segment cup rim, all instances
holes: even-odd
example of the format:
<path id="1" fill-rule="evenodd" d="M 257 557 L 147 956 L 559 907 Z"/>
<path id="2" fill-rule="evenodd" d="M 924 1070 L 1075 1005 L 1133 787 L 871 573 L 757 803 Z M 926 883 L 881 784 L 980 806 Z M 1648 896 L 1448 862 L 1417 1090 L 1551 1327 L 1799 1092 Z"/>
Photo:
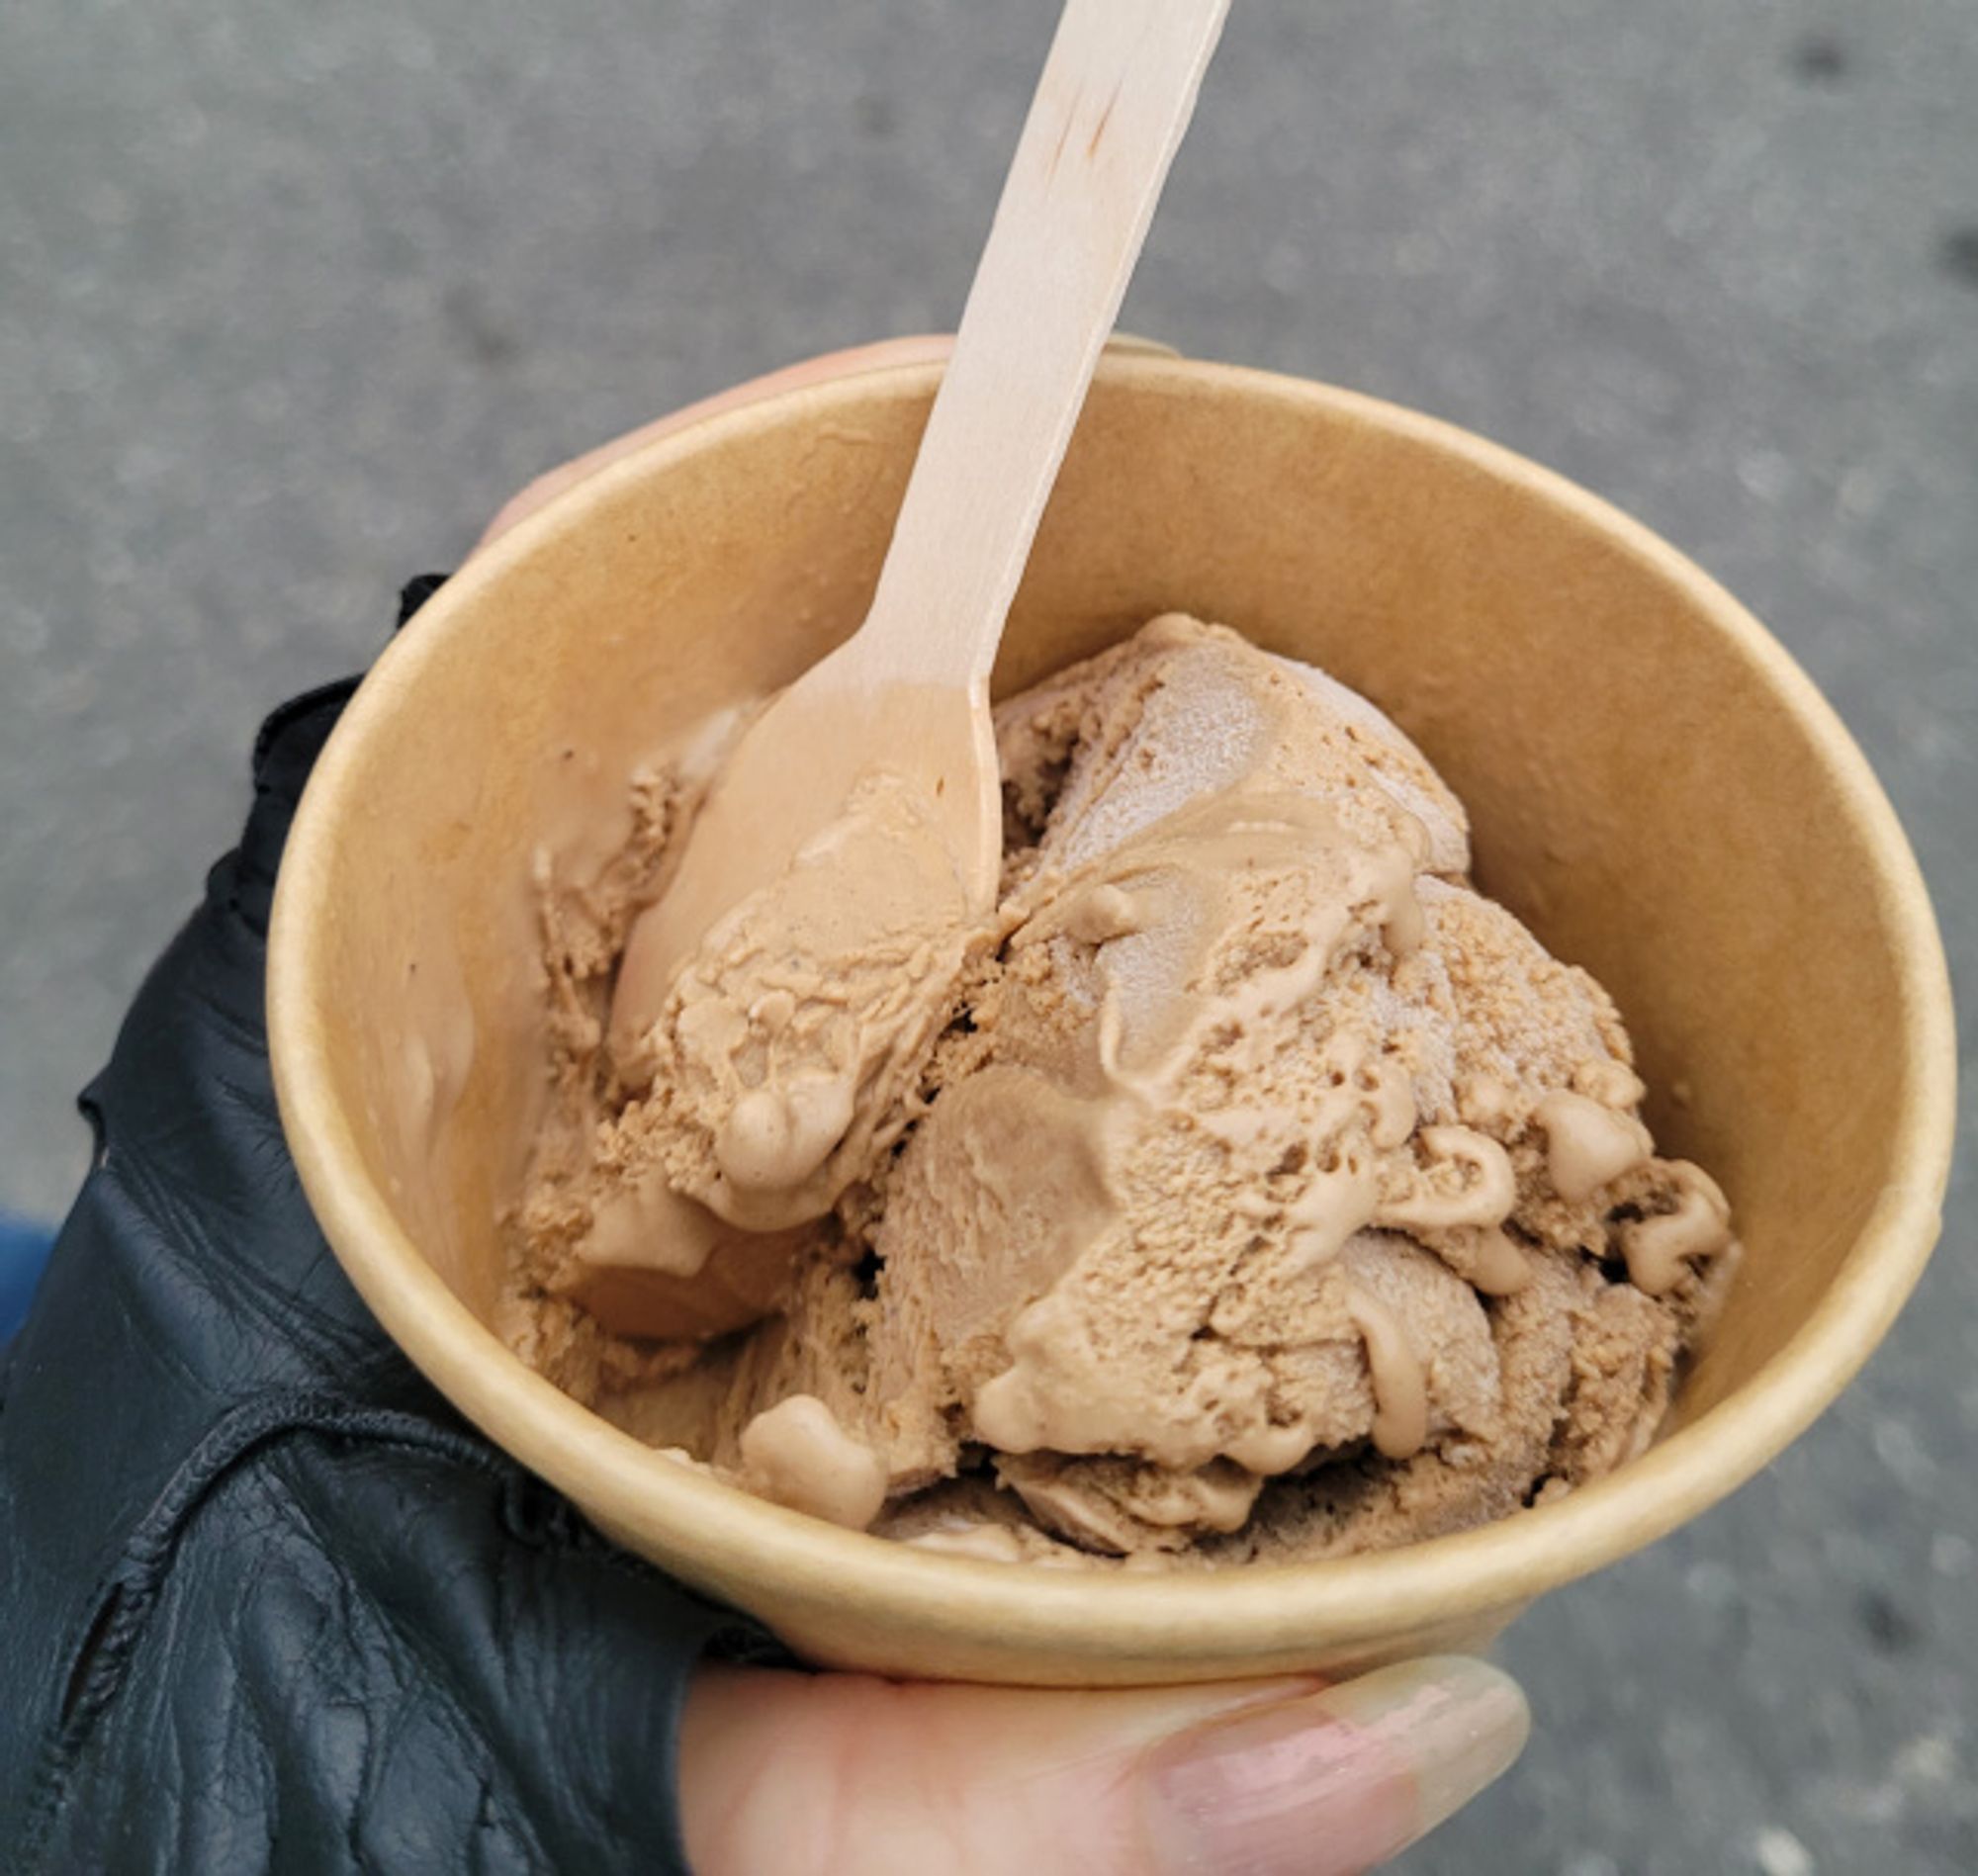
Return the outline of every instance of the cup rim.
<path id="1" fill-rule="evenodd" d="M 349 1278 L 401 1349 L 491 1439 L 624 1536 L 629 1533 L 690 1579 L 772 1606 L 795 1602 L 846 1623 L 906 1624 L 984 1639 L 1006 1654 L 1046 1648 L 1095 1661 L 1128 1653 L 1185 1663 L 1258 1656 L 1315 1638 L 1344 1647 L 1520 1604 L 1664 1536 L 1759 1473 L 1837 1396 L 1881 1340 L 1918 1279 L 1936 1239 L 1955 1126 L 1955 1035 L 1947 965 L 1925 883 L 1893 808 L 1840 718 L 1787 651 L 1722 586 L 1650 529 L 1559 474 L 1446 421 L 1350 391 L 1258 369 L 1158 355 L 1110 355 L 1101 377 L 1171 395 L 1287 400 L 1410 438 L 1570 512 L 1685 595 L 1745 658 L 1833 770 L 1847 817 L 1874 857 L 1875 892 L 1899 952 L 1900 1040 L 1907 1062 L 1892 1171 L 1827 1295 L 1800 1331 L 1732 1394 L 1617 1472 L 1557 1501 L 1468 1531 L 1363 1556 L 1207 1571 L 1104 1573 L 1018 1567 L 923 1550 L 795 1514 L 672 1461 L 577 1402 L 528 1367 L 453 1294 L 393 1215 L 337 1101 L 327 1045 L 331 1018 L 315 992 L 326 967 L 331 849 L 361 798 L 367 754 L 447 638 L 470 629 L 479 602 L 546 540 L 582 524 L 600 501 L 706 449 L 871 393 L 876 379 L 901 396 L 932 392 L 942 364 L 865 365 L 699 418 L 579 481 L 484 550 L 422 607 L 418 628 L 388 646 L 326 743 L 294 820 L 275 895 L 268 949 L 267 1018 L 275 1087 L 291 1150 L 315 1215 Z"/>

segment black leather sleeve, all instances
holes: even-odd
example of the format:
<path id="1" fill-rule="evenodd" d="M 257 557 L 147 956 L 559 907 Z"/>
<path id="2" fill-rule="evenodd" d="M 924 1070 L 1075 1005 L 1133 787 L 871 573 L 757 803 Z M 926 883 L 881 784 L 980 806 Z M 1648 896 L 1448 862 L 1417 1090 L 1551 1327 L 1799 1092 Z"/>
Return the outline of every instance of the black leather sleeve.
<path id="1" fill-rule="evenodd" d="M 562 1500 L 462 1423 L 390 1343 L 351 1290 L 313 1221 L 282 1140 L 262 1025 L 264 940 L 275 870 L 301 785 L 353 685 L 345 682 L 293 701 L 264 725 L 254 758 L 255 802 L 239 849 L 212 869 L 204 903 L 148 976 L 105 1069 L 82 1098 L 97 1134 L 96 1160 L 0 1379 L 0 1866 L 12 1873 L 683 1870 L 674 1777 L 676 1729 L 688 1676 L 709 1645 L 749 1652 L 752 1631 L 605 1542 Z M 407 611 L 438 581 L 407 588 Z"/>

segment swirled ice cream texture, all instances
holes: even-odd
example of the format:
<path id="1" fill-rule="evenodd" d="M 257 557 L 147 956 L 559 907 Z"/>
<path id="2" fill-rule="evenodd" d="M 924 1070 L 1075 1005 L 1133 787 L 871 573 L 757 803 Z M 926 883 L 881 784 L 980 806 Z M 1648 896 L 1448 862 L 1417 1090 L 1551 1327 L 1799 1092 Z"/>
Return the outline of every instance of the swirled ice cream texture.
<path id="1" fill-rule="evenodd" d="M 859 784 L 844 810 L 801 849 L 781 876 L 729 911 L 678 972 L 647 1040 L 641 1080 L 650 1091 L 651 1124 L 671 1189 L 745 1229 L 776 1229 L 821 1215 L 902 1131 L 915 1076 L 946 1019 L 962 962 L 985 939 L 937 824 L 913 789 L 879 768 Z"/>
<path id="2" fill-rule="evenodd" d="M 555 1370 L 562 1341 L 614 1354 L 583 1374 L 602 1411 L 768 1495 L 937 1549 L 1044 1561 L 1211 1562 L 1362 1550 L 1471 1525 L 1598 1476 L 1648 1442 L 1732 1258 L 1729 1206 L 1702 1170 L 1656 1156 L 1621 1022 L 1602 990 L 1471 887 L 1465 811 L 1415 748 L 1363 698 L 1221 630 L 1172 616 L 999 710 L 1009 828 L 1004 898 L 992 920 L 904 927 L 889 949 L 790 983 L 733 931 L 679 981 L 651 1081 L 627 1101 L 603 1064 L 591 1153 L 564 1154 L 524 1208 L 515 1320 L 525 1351 Z M 627 1245 L 625 1166 L 700 1222 L 705 1268 L 747 1270 L 701 1322 L 625 1302 L 664 1247 Z M 831 892 L 928 862 L 880 776 L 779 904 L 817 902 L 811 932 L 830 934 Z M 760 1127 L 737 1142 L 720 1130 L 768 1082 Z M 620 1346 L 656 1323 L 675 1337 L 663 1360 L 652 1342 Z M 707 1094 L 720 1124 L 680 1126 Z"/>

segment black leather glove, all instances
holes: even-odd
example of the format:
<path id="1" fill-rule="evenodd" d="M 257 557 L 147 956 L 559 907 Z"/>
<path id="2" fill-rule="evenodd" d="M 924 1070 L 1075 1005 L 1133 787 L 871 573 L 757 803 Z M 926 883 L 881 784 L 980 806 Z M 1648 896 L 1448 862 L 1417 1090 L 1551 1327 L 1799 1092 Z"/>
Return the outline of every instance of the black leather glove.
<path id="1" fill-rule="evenodd" d="M 708 1645 L 752 1653 L 761 1638 L 602 1539 L 563 1500 L 469 1429 L 392 1346 L 344 1278 L 312 1218 L 282 1139 L 270 1079 L 263 1021 L 264 938 L 276 868 L 303 781 L 353 686 L 347 681 L 294 700 L 267 721 L 254 752 L 255 802 L 240 846 L 211 871 L 205 903 L 152 970 L 83 1106 L 97 1132 L 97 1157 L 0 1382 L 0 1868 L 28 1872 L 683 1870 L 673 1763 L 686 1682 Z M 408 585 L 401 622 L 440 581 Z"/>

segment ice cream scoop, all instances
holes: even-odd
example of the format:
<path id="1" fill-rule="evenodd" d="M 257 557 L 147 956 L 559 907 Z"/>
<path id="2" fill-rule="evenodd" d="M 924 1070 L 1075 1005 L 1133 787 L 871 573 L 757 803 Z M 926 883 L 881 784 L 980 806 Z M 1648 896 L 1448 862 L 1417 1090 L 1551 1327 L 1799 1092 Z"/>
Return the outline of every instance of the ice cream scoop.
<path id="1" fill-rule="evenodd" d="M 1607 994 L 1473 886 L 1467 812 L 1417 747 L 1364 696 L 1221 629 L 1174 613 L 997 708 L 1007 808 L 1000 905 L 922 934 L 888 921 L 888 881 L 913 869 L 916 829 L 881 789 L 802 856 L 769 902 L 813 937 L 827 970 L 799 982 L 763 904 L 728 923 L 716 969 L 690 961 L 651 1093 L 597 1118 L 602 1148 L 574 1174 L 557 1158 L 529 1213 L 545 1225 L 524 1257 L 551 1312 L 573 1297 L 604 1331 L 642 1336 L 655 1293 L 719 1308 L 722 1337 L 645 1377 L 628 1358 L 594 1397 L 613 1417 L 794 1509 L 906 1538 L 1010 1543 L 1041 1562 L 1128 1559 L 1138 1567 L 1356 1552 L 1462 1528 L 1595 1479 L 1647 1443 L 1736 1263 L 1730 1207 L 1706 1173 L 1657 1156 L 1627 1034 Z M 670 1185 L 747 1226 L 751 1152 L 698 1117 L 748 1112 L 729 1084 L 804 1020 L 819 1053 L 851 1007 L 900 1040 L 895 1077 L 869 1076 L 824 1113 L 845 1143 L 802 1196 L 814 1222 L 783 1216 L 752 1296 L 711 1257 L 697 1288 L 669 1273 L 606 1269 L 636 1248 L 620 1225 L 624 1170 L 661 1154 Z M 846 874 L 869 884 L 860 921 L 843 920 Z M 567 1220 L 593 1218 L 571 1256 Z"/>

